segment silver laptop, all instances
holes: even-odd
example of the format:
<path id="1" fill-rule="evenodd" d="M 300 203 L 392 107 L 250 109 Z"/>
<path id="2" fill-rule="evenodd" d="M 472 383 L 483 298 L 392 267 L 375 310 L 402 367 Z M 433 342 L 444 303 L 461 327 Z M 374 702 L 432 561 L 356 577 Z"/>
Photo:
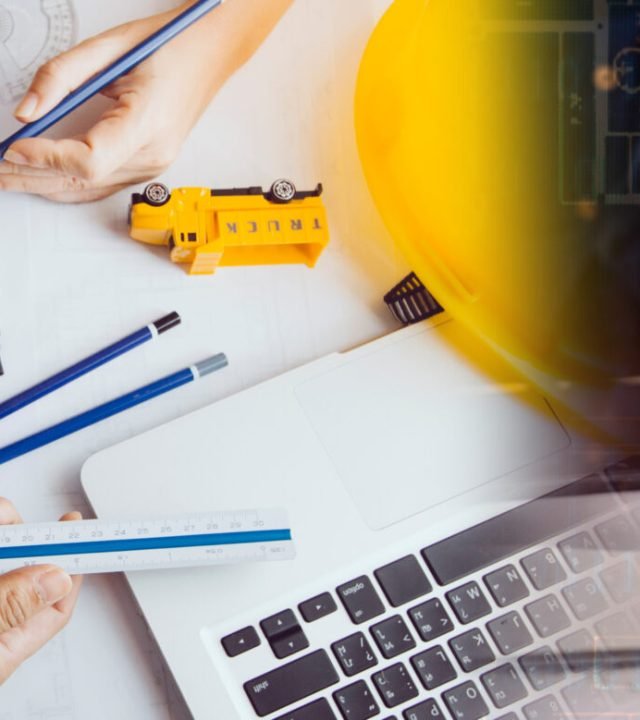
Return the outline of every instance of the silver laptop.
<path id="1" fill-rule="evenodd" d="M 620 478 L 639 477 L 632 462 L 611 467 L 606 455 L 575 435 L 540 394 L 508 375 L 489 381 L 455 350 L 466 332 L 443 315 L 343 355 L 332 355 L 96 455 L 83 468 L 83 485 L 99 518 L 181 511 L 283 506 L 289 514 L 298 556 L 292 562 L 129 575 L 130 584 L 195 718 L 316 720 L 366 718 L 498 717 L 559 718 L 611 696 L 593 685 L 593 660 L 599 637 L 617 638 L 640 620 L 634 570 L 624 557 L 639 529 L 640 512 L 624 505 L 597 467 L 622 488 Z"/>

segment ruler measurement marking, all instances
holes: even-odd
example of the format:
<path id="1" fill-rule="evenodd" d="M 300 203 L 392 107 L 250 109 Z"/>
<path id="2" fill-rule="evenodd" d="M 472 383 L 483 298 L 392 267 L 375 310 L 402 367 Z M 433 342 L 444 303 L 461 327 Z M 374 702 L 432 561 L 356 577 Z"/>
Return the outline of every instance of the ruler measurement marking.
<path id="1" fill-rule="evenodd" d="M 45 523 L 26 525 L 0 526 L 0 572 L 41 563 L 54 563 L 73 572 L 114 572 L 134 569 L 208 566 L 223 563 L 291 559 L 294 555 L 291 532 L 284 512 L 275 510 L 249 510 L 198 513 L 150 518 L 124 518 L 120 520 L 90 520 L 68 523 Z"/>
<path id="2" fill-rule="evenodd" d="M 64 543 L 25 545 L 10 547 L 0 547 L 0 560 L 7 559 L 61 555 L 73 555 L 165 549 L 180 548 L 280 542 L 291 540 L 291 532 L 285 529 L 254 531 L 156 537 L 144 537 L 119 540 L 102 540 L 78 542 L 71 541 Z"/>

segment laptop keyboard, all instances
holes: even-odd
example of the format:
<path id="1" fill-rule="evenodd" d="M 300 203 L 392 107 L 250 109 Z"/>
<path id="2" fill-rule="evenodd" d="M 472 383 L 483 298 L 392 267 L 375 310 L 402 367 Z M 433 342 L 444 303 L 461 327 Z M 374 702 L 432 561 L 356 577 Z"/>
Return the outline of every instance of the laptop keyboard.
<path id="1" fill-rule="evenodd" d="M 220 639 L 230 663 L 266 642 L 274 661 L 267 671 L 242 683 L 254 716 L 276 720 L 438 720 L 477 720 L 488 717 L 504 720 L 561 720 L 565 718 L 640 717 L 640 491 L 640 458 L 632 458 L 450 537 L 349 580 Z"/>

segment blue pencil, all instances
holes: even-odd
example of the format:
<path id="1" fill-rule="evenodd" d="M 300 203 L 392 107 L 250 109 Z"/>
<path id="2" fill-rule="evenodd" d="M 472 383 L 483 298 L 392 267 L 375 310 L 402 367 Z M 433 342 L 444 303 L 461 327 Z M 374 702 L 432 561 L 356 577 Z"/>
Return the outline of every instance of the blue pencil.
<path id="1" fill-rule="evenodd" d="M 228 360 L 224 354 L 218 354 L 191 367 L 182 370 L 71 418 L 0 449 L 0 465 L 5 463 L 111 417 L 189 383 L 213 373 L 227 366 Z"/>
<path id="2" fill-rule="evenodd" d="M 0 420 L 17 411 L 103 365 L 180 324 L 181 319 L 177 312 L 173 312 L 168 315 L 148 325 L 134 333 L 63 370 L 0 404 Z"/>
<path id="3" fill-rule="evenodd" d="M 199 0 L 165 26 L 135 47 L 113 63 L 72 92 L 53 109 L 41 118 L 31 123 L 27 124 L 0 144 L 0 159 L 2 159 L 10 146 L 18 140 L 38 136 L 57 123 L 78 107 L 134 68 L 202 17 L 220 5 L 224 0 Z"/>

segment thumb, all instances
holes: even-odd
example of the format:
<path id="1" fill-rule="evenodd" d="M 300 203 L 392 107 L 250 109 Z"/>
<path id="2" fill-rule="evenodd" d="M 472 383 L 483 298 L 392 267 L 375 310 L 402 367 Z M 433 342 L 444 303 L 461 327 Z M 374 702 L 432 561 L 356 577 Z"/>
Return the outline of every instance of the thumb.
<path id="1" fill-rule="evenodd" d="M 69 575 L 60 569 L 53 566 L 34 566 L 10 572 L 0 576 L 0 634 L 21 626 L 36 614 L 66 597 L 72 589 L 72 581 Z"/>

